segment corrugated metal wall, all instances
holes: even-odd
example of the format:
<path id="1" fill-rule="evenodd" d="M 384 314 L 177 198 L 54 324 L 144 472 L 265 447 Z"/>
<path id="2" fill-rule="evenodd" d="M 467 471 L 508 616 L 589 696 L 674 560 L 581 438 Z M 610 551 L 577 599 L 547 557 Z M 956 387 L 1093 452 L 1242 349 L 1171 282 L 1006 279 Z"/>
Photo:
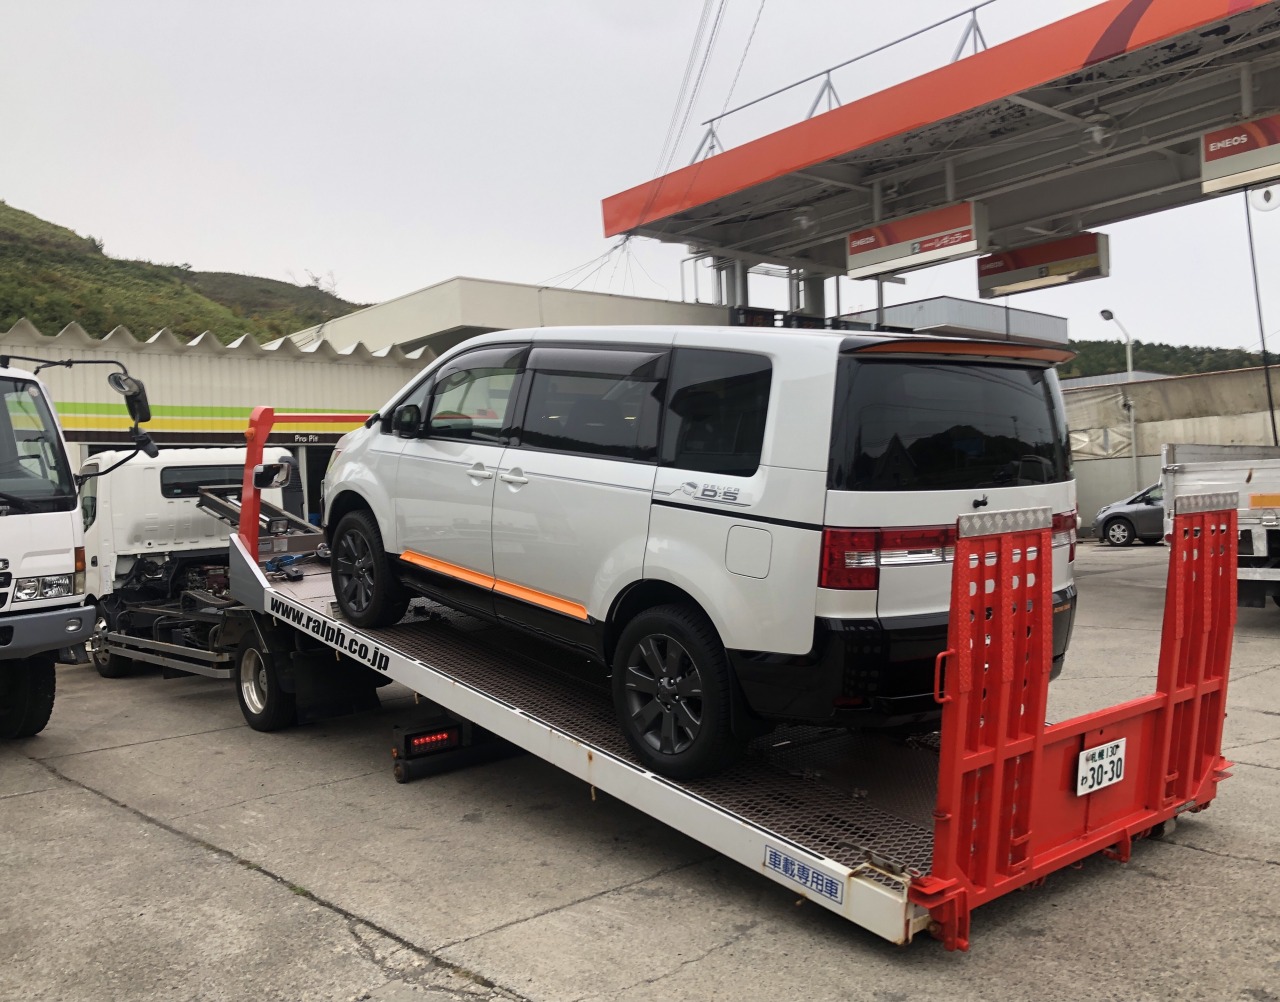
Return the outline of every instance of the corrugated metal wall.
<path id="1" fill-rule="evenodd" d="M 145 383 L 154 418 L 147 427 L 159 445 L 242 440 L 251 408 L 265 404 L 279 409 L 369 413 L 385 402 L 427 362 L 430 353 L 403 354 L 397 347 L 374 355 L 361 346 L 341 354 L 325 343 L 305 351 L 287 340 L 271 350 L 246 337 L 225 347 L 207 334 L 185 344 L 165 330 L 142 343 L 121 327 L 102 339 L 92 339 L 74 323 L 55 336 L 45 336 L 24 320 L 0 337 L 0 354 L 30 355 L 47 360 L 118 360 Z M 72 368 L 47 368 L 39 374 L 54 396 L 68 439 L 79 442 L 120 443 L 128 426 L 123 400 L 107 386 L 108 365 L 85 365 Z M 326 441 L 334 436 L 334 426 L 315 426 Z M 14 360 L 15 367 L 33 369 L 34 363 Z"/>

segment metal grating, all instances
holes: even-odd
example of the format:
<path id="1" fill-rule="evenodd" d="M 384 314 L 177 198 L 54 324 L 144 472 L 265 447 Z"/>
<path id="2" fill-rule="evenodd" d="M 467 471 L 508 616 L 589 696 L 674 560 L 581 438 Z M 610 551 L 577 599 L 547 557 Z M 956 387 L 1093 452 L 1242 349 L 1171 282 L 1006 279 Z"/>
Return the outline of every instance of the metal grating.
<path id="1" fill-rule="evenodd" d="M 741 765 L 713 778 L 675 785 L 758 827 L 850 868 L 869 862 L 896 872 L 927 873 L 931 865 L 938 757 L 934 748 L 878 735 L 812 727 L 784 727 L 754 742 Z M 403 621 L 392 628 L 362 631 L 382 644 L 448 677 L 480 691 L 577 740 L 637 765 L 618 727 L 603 669 L 591 660 L 513 630 L 495 626 L 423 600 L 416 600 Z M 279 590 L 330 616 L 327 569 L 311 567 L 303 581 L 274 584 Z"/>

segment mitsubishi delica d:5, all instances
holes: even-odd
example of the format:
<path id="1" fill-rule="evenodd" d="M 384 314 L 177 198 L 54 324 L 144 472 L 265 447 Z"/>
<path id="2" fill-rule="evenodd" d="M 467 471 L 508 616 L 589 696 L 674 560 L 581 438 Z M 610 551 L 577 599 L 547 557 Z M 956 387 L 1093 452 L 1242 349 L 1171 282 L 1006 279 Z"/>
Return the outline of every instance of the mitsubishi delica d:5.
<path id="1" fill-rule="evenodd" d="M 341 614 L 357 628 L 398 622 L 415 594 L 590 654 L 610 676 L 618 721 L 637 758 L 654 772 L 685 779 L 718 771 L 773 722 L 930 730 L 936 719 L 935 660 L 946 644 L 956 520 L 963 513 L 1046 507 L 1053 513 L 1053 673 L 1060 672 L 1074 614 L 1075 492 L 1063 406 L 1053 365 L 1070 353 L 1041 346 L 896 334 L 828 331 L 634 327 L 505 331 L 474 338 L 444 355 L 335 448 L 324 491 L 333 583 Z"/>

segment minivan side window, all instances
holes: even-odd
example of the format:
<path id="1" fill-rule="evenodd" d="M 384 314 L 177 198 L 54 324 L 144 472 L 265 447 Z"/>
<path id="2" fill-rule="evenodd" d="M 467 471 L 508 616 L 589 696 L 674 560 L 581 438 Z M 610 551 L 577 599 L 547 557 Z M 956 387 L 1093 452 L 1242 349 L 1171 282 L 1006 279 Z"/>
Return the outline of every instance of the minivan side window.
<path id="1" fill-rule="evenodd" d="M 766 356 L 734 351 L 679 348 L 674 352 L 661 449 L 661 465 L 692 471 L 739 476 L 753 476 L 760 463 L 772 376 L 772 364 Z"/>
<path id="2" fill-rule="evenodd" d="M 427 420 L 427 433 L 431 438 L 471 440 L 498 443 L 506 426 L 521 354 L 507 349 L 473 351 L 440 371 L 434 382 Z"/>
<path id="3" fill-rule="evenodd" d="M 534 349 L 529 358 L 530 390 L 519 442 L 521 447 L 652 463 L 657 459 L 658 426 L 665 385 L 666 351 L 542 347 Z"/>

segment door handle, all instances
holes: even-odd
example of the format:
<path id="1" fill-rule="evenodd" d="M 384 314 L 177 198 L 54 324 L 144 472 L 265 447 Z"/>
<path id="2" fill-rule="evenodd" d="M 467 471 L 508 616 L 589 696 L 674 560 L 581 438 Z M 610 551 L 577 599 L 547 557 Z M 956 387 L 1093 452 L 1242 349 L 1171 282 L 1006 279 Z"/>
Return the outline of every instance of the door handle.
<path id="1" fill-rule="evenodd" d="M 482 463 L 478 462 L 465 471 L 467 476 L 480 479 L 493 479 L 494 473 L 485 469 Z"/>
<path id="2" fill-rule="evenodd" d="M 504 473 L 499 475 L 498 479 L 507 484 L 520 485 L 524 485 L 529 482 L 527 478 L 520 474 L 519 470 L 514 470 L 508 473 Z"/>

